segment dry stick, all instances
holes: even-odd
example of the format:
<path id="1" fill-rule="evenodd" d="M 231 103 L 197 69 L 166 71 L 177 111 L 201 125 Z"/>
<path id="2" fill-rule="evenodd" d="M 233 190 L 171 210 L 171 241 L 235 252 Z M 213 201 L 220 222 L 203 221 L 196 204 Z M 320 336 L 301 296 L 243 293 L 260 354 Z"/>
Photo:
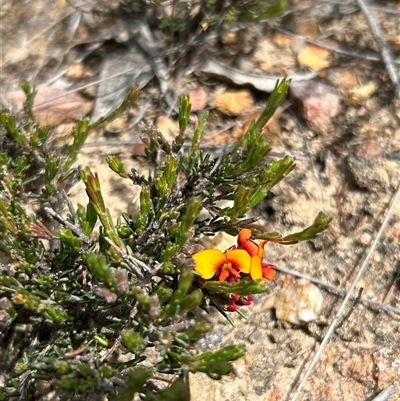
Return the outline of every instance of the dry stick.
<path id="1" fill-rule="evenodd" d="M 130 314 L 120 333 L 114 343 L 108 351 L 104 354 L 100 360 L 100 363 L 103 363 L 104 361 L 108 361 L 114 353 L 120 346 L 122 341 L 122 333 L 126 328 L 130 326 L 132 321 L 135 317 L 138 311 L 136 305 L 134 305 L 131 310 Z"/>
<path id="2" fill-rule="evenodd" d="M 313 277 L 296 271 L 286 267 L 277 266 L 277 270 L 283 273 L 297 277 L 302 278 L 319 286 L 323 288 L 330 293 L 335 295 L 344 297 L 349 293 L 345 290 L 327 283 L 323 281 Z M 384 302 L 383 303 L 377 300 L 371 299 L 364 297 L 360 297 L 360 303 L 372 305 L 378 307 L 381 311 L 388 312 L 392 312 L 396 314 L 400 315 L 400 309 L 390 305 Z M 350 297 L 353 299 L 357 298 L 358 294 L 353 292 Z"/>
<path id="3" fill-rule="evenodd" d="M 400 186 L 399 186 L 389 205 L 387 213 L 380 228 L 360 269 L 357 275 L 353 281 L 343 302 L 340 308 L 332 322 L 312 361 L 311 362 L 303 378 L 299 384 L 292 400 L 293 401 L 297 400 L 308 379 L 319 360 L 323 350 L 333 334 L 339 322 L 350 299 L 353 295 L 354 288 L 367 269 L 369 260 L 377 245 L 383 232 L 387 225 L 391 216 L 395 205 L 400 194 Z"/>
<path id="4" fill-rule="evenodd" d="M 382 391 L 374 398 L 370 401 L 388 401 L 390 397 L 394 394 L 394 387 L 392 386 L 390 386 L 388 387 Z"/>
<path id="5" fill-rule="evenodd" d="M 382 38 L 383 37 L 382 32 L 368 8 L 365 4 L 364 0 L 356 0 L 367 21 L 375 40 L 380 50 L 381 55 L 384 63 L 389 74 L 391 80 L 395 88 L 395 92 L 396 96 L 400 99 L 400 82 L 394 63 L 392 55 L 390 50 Z"/>

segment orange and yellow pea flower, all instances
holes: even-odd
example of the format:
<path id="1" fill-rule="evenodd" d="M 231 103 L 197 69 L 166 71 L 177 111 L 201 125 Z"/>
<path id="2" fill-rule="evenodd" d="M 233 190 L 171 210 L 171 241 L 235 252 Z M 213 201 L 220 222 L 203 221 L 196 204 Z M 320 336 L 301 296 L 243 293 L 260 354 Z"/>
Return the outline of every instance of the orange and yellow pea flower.
<path id="1" fill-rule="evenodd" d="M 251 240 L 252 234 L 251 229 L 242 229 L 238 235 L 238 244 L 239 248 L 245 249 L 251 257 L 250 277 L 254 280 L 259 280 L 263 277 L 266 279 L 271 280 L 275 277 L 276 273 L 275 266 L 271 264 L 267 263 L 263 263 L 264 251 L 264 247 L 268 240 L 263 241 L 258 245 Z"/>
<path id="2" fill-rule="evenodd" d="M 242 229 L 238 235 L 238 245 L 239 249 L 233 246 L 223 253 L 219 250 L 215 249 L 207 249 L 193 255 L 193 258 L 196 263 L 195 270 L 200 273 L 203 279 L 207 280 L 217 276 L 218 280 L 231 282 L 240 279 L 240 272 L 249 274 L 253 280 L 260 280 L 263 278 L 270 280 L 274 279 L 276 272 L 275 265 L 263 262 L 264 252 L 264 246 L 269 241 L 265 240 L 258 245 L 251 239 L 252 233 L 250 229 Z"/>
<path id="3" fill-rule="evenodd" d="M 224 253 L 216 249 L 207 249 L 192 255 L 193 258 L 196 263 L 195 270 L 200 273 L 203 279 L 207 280 L 213 278 L 216 274 L 219 281 L 237 281 L 240 277 L 240 272 L 248 274 L 250 273 L 251 261 L 251 257 L 247 251 L 243 249 L 229 249 Z"/>

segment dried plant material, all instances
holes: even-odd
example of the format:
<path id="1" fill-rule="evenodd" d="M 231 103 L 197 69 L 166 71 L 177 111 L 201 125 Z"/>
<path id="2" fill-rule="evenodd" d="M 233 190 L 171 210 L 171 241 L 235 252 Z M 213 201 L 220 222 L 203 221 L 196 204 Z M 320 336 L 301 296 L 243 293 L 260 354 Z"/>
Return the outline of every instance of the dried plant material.
<path id="1" fill-rule="evenodd" d="M 372 32 L 374 39 L 378 46 L 380 50 L 381 56 L 394 87 L 396 97 L 400 99 L 400 80 L 398 72 L 394 62 L 393 56 L 391 51 L 385 42 L 383 38 L 383 33 L 380 27 L 375 18 L 370 11 L 364 0 L 356 0 L 357 5 L 359 6 L 367 21 L 371 32 Z"/>
<path id="2" fill-rule="evenodd" d="M 189 92 L 189 94 L 191 105 L 191 109 L 193 112 L 198 111 L 200 111 L 204 109 L 207 103 L 207 93 L 203 86 L 201 86 Z"/>
<path id="3" fill-rule="evenodd" d="M 378 88 L 378 84 L 376 82 L 372 81 L 371 82 L 353 89 L 349 90 L 347 94 L 347 100 L 349 104 L 359 104 L 368 99 L 369 99 Z"/>
<path id="4" fill-rule="evenodd" d="M 306 68 L 312 71 L 318 71 L 326 68 L 331 65 L 330 56 L 330 51 L 326 49 L 313 45 L 307 45 L 298 53 L 298 60 L 299 64 L 302 68 Z"/>
<path id="5" fill-rule="evenodd" d="M 204 55 L 204 60 L 197 70 L 198 73 L 204 73 L 224 79 L 234 83 L 234 84 L 239 86 L 250 85 L 258 90 L 269 93 L 273 91 L 278 80 L 282 80 L 282 76 L 259 75 L 249 74 L 222 64 L 218 62 L 208 55 Z M 310 80 L 318 74 L 314 73 L 307 73 L 309 74 L 287 76 L 287 78 L 292 80 L 292 82 Z"/>
<path id="6" fill-rule="evenodd" d="M 292 400 L 296 401 L 300 395 L 304 387 L 306 382 L 315 368 L 321 357 L 323 351 L 330 340 L 340 321 L 340 320 L 344 315 L 344 311 L 349 301 L 358 282 L 364 275 L 369 265 L 369 261 L 379 242 L 381 237 L 389 222 L 400 195 L 400 188 L 397 189 L 392 198 L 380 228 L 359 269 L 356 276 L 347 292 L 347 294 L 333 320 L 324 338 L 314 356 L 301 380 L 298 384 L 293 397 Z"/>
<path id="7" fill-rule="evenodd" d="M 70 93 L 64 90 L 53 87 L 40 87 L 37 92 L 34 103 L 34 112 L 38 122 L 42 125 L 56 126 L 68 122 L 76 121 L 88 114 L 92 108 L 92 102 L 86 99 L 78 93 Z M 14 109 L 21 109 L 25 100 L 25 94 L 21 91 L 14 91 L 5 94 L 2 101 L 10 104 Z"/>
<path id="8" fill-rule="evenodd" d="M 282 289 L 276 294 L 274 306 L 277 318 L 282 321 L 297 325 L 308 323 L 317 319 L 323 307 L 323 297 L 318 287 L 305 280 L 299 280 L 294 282 L 287 287 Z"/>
<path id="9" fill-rule="evenodd" d="M 229 116 L 237 116 L 242 115 L 254 105 L 254 100 L 253 96 L 250 91 L 246 90 L 240 90 L 238 91 L 228 91 L 222 94 L 216 96 L 214 102 L 217 109 L 222 113 Z"/>

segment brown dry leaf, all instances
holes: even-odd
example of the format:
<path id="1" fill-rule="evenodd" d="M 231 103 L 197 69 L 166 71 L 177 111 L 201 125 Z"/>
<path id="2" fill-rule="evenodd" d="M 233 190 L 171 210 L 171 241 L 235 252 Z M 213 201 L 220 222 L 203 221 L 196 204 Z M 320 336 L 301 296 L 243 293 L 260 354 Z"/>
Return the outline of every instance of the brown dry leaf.
<path id="1" fill-rule="evenodd" d="M 245 73 L 237 69 L 232 68 L 217 61 L 207 54 L 204 54 L 202 62 L 197 72 L 195 73 L 203 73 L 218 77 L 218 78 L 229 81 L 238 86 L 249 85 L 260 91 L 270 93 L 274 90 L 277 80 L 282 79 L 282 75 L 260 75 Z M 309 73 L 300 75 L 300 74 L 293 75 L 289 74 L 287 78 L 292 80 L 292 82 L 299 81 L 305 81 L 313 79 L 318 74 L 314 72 Z"/>
<path id="2" fill-rule="evenodd" d="M 243 89 L 245 90 L 231 91 L 227 91 L 222 94 L 216 95 L 214 102 L 217 109 L 222 113 L 229 116 L 236 116 L 243 115 L 247 110 L 253 106 L 254 102 L 253 96 L 250 91 Z"/>
<path id="3" fill-rule="evenodd" d="M 306 68 L 312 71 L 318 71 L 325 68 L 329 67 L 331 65 L 330 58 L 330 52 L 326 49 L 313 45 L 307 45 L 298 53 L 298 61 L 301 67 Z"/>
<path id="4" fill-rule="evenodd" d="M 88 114 L 92 108 L 92 102 L 86 99 L 78 93 L 68 93 L 67 91 L 53 87 L 40 87 L 37 92 L 34 102 L 34 112 L 39 124 L 44 125 L 56 126 L 64 123 L 78 120 Z M 15 91 L 4 94 L 4 100 L 7 102 L 15 109 L 21 109 L 25 100 L 25 94 L 21 91 Z M 46 102 L 43 106 L 39 105 Z"/>

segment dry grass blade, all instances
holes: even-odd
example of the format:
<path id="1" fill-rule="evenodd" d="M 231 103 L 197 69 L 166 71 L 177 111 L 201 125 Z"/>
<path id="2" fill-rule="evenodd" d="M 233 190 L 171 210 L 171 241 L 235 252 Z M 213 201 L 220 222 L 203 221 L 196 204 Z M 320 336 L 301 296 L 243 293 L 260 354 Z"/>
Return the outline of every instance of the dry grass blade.
<path id="1" fill-rule="evenodd" d="M 357 0 L 357 3 L 361 9 L 367 21 L 376 42 L 380 50 L 382 58 L 392 82 L 394 86 L 396 97 L 400 99 L 400 81 L 396 70 L 391 52 L 387 45 L 385 44 L 381 30 L 375 19 L 370 12 L 364 1 L 365 0 Z"/>
<path id="2" fill-rule="evenodd" d="M 383 232 L 387 225 L 392 215 L 395 204 L 396 204 L 400 194 L 400 186 L 399 186 L 388 208 L 386 215 L 378 232 L 361 266 L 357 275 L 353 281 L 341 306 L 339 309 L 328 330 L 315 355 L 302 379 L 297 387 L 297 389 L 292 399 L 294 401 L 298 399 L 301 394 L 301 392 L 304 387 L 307 380 L 311 374 L 319 360 L 324 348 L 329 341 L 333 334 L 344 313 L 346 307 L 352 296 L 356 285 L 367 269 L 369 260 L 376 247 L 378 244 Z"/>

